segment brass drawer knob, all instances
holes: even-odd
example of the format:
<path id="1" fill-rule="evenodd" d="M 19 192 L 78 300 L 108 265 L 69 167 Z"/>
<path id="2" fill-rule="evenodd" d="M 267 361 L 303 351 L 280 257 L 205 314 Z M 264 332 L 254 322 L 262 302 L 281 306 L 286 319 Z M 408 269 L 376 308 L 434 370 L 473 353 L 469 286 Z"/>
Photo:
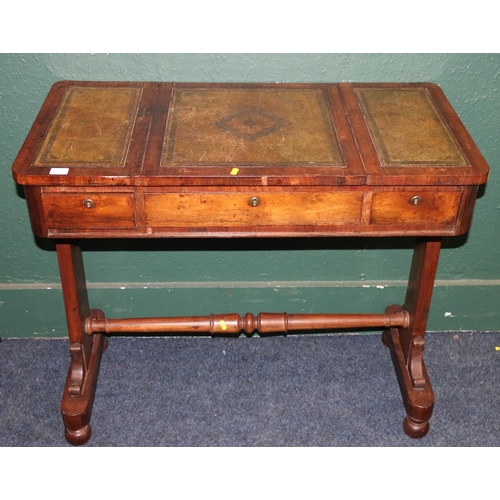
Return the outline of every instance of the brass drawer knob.
<path id="1" fill-rule="evenodd" d="M 410 198 L 408 202 L 412 205 L 417 205 L 421 204 L 422 200 L 423 199 L 419 196 L 414 196 Z"/>
<path id="2" fill-rule="evenodd" d="M 84 199 L 82 202 L 83 206 L 90 209 L 95 207 L 95 202 L 91 199 Z"/>
<path id="3" fill-rule="evenodd" d="M 260 203 L 261 201 L 259 197 L 255 196 L 249 199 L 249 205 L 253 207 L 257 207 Z"/>

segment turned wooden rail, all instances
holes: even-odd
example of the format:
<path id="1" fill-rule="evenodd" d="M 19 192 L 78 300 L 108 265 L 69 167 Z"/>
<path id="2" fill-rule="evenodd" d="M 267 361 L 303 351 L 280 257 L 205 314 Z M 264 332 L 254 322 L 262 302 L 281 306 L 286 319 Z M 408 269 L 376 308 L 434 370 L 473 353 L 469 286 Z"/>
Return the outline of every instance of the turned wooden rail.
<path id="1" fill-rule="evenodd" d="M 385 328 L 396 327 L 409 328 L 409 315 L 407 311 L 392 312 L 381 314 L 299 314 L 277 313 L 261 313 L 256 316 L 250 313 L 241 316 L 237 313 L 223 314 L 212 314 L 208 316 L 108 319 L 104 318 L 104 314 L 99 310 L 93 310 L 87 319 L 85 329 L 87 334 L 100 333 L 165 333 L 172 332 L 183 333 L 236 334 L 243 332 L 251 334 L 257 331 L 261 333 L 285 333 L 293 331 L 384 327 Z"/>

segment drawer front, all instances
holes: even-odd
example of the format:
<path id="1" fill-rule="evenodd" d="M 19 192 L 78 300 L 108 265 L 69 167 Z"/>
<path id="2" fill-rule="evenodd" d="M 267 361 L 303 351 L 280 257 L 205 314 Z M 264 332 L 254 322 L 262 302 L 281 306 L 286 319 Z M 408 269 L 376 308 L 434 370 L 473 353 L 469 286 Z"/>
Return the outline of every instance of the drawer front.
<path id="1" fill-rule="evenodd" d="M 136 227 L 135 215 L 134 195 L 130 193 L 111 194 L 105 193 L 58 194 L 46 193 L 42 195 L 42 204 L 47 228 L 60 229 L 84 229 L 88 230 L 99 229 L 131 229 Z"/>
<path id="2" fill-rule="evenodd" d="M 323 192 L 262 192 L 230 193 L 145 193 L 144 200 L 146 223 L 147 227 L 211 227 L 220 226 L 231 227 L 247 225 L 258 226 L 295 226 L 312 225 L 317 226 L 359 224 L 362 201 L 362 192 L 345 192 L 341 193 Z"/>
<path id="3" fill-rule="evenodd" d="M 454 224 L 459 210 L 461 197 L 461 191 L 436 192 L 428 191 L 406 191 L 402 192 L 374 192 L 371 212 L 371 224 L 420 223 Z"/>

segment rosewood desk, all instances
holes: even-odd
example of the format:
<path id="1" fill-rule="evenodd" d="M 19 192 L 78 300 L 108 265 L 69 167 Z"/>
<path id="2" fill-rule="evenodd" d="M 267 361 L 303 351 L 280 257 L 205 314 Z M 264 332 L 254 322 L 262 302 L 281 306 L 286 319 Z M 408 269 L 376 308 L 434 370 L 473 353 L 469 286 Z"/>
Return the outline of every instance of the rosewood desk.
<path id="1" fill-rule="evenodd" d="M 14 181 L 24 186 L 33 232 L 41 238 L 55 238 L 70 341 L 70 364 L 61 406 L 67 441 L 75 445 L 84 444 L 91 437 L 90 418 L 101 359 L 109 334 L 174 332 L 223 335 L 359 328 L 383 329 L 382 337 L 391 354 L 407 414 L 403 427 L 408 436 L 419 438 L 427 433 L 435 399 L 423 360 L 425 330 L 442 237 L 463 234 L 469 230 L 478 187 L 487 181 L 488 166 L 438 85 L 426 83 L 390 84 L 211 84 L 65 81 L 53 85 L 13 165 Z M 87 238 L 343 237 L 416 237 L 407 291 L 402 303 L 373 314 L 305 314 L 265 313 L 240 315 L 236 313 L 190 317 L 143 318 L 106 318 L 101 310 L 89 307 L 80 240 Z"/>

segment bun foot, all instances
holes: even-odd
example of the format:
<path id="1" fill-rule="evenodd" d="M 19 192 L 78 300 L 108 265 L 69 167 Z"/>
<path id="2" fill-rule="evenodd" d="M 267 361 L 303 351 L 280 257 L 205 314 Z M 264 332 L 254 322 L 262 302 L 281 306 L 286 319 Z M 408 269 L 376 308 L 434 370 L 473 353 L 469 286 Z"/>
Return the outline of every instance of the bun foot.
<path id="1" fill-rule="evenodd" d="M 413 420 L 407 416 L 404 421 L 403 428 L 405 432 L 409 437 L 417 439 L 424 437 L 427 433 L 429 429 L 429 421 L 421 422 L 417 422 Z"/>
<path id="2" fill-rule="evenodd" d="M 66 440 L 71 444 L 75 446 L 79 446 L 84 444 L 88 442 L 92 433 L 91 428 L 92 427 L 88 424 L 83 427 L 77 430 L 73 430 L 66 428 L 65 433 Z"/>

